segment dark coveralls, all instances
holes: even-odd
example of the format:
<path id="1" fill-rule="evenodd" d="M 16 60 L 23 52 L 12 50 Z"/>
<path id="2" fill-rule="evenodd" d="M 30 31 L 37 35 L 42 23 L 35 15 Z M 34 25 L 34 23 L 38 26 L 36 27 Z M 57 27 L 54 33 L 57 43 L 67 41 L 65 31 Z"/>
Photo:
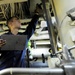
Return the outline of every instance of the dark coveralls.
<path id="1" fill-rule="evenodd" d="M 25 58 L 26 48 L 25 50 L 19 51 L 13 51 L 15 50 L 11 51 L 0 51 L 0 52 L 2 55 L 0 57 L 0 70 L 11 67 L 25 67 L 26 66 L 24 58 Z M 30 37 L 31 37 L 35 30 L 37 21 L 38 21 L 39 17 L 39 16 L 35 14 L 33 17 L 26 30 L 24 33 L 18 33 L 18 35 L 27 35 L 27 41 L 28 41 Z M 10 32 L 7 32 L 9 33 L 5 33 L 8 35 L 14 35 Z"/>

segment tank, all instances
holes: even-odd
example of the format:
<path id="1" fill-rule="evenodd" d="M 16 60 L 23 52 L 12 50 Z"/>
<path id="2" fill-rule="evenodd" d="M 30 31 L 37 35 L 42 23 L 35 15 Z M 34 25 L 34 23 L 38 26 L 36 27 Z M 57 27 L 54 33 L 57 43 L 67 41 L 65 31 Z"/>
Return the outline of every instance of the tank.
<path id="1" fill-rule="evenodd" d="M 66 44 L 69 48 L 70 47 L 73 46 L 75 42 L 75 38 L 73 37 L 75 37 L 74 33 L 75 35 L 75 31 L 74 27 L 75 29 L 75 24 L 73 24 L 73 21 L 71 21 L 70 17 L 67 16 L 67 13 L 69 13 L 73 15 L 74 17 L 75 15 L 75 0 L 52 0 L 54 8 L 55 14 L 56 14 L 56 18 L 58 22 L 58 26 L 59 30 L 58 30 L 60 38 L 61 38 L 62 46 Z M 73 52 L 72 53 L 75 58 L 75 49 L 71 51 Z M 71 35 L 71 33 L 72 33 L 72 34 Z"/>

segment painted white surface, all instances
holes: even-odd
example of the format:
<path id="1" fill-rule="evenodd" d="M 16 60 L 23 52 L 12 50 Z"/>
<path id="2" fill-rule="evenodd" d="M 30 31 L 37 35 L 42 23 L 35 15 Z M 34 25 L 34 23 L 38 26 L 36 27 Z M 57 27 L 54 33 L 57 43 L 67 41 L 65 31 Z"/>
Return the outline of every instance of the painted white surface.
<path id="1" fill-rule="evenodd" d="M 46 45 L 50 44 L 50 40 L 44 40 L 42 41 L 35 41 L 36 43 L 36 45 Z"/>
<path id="2" fill-rule="evenodd" d="M 35 49 L 32 49 L 31 52 L 32 56 L 35 57 L 42 57 L 42 55 L 43 53 L 45 57 L 48 57 L 50 55 L 49 48 L 39 48 Z"/>
<path id="3" fill-rule="evenodd" d="M 36 36 L 34 35 L 29 39 L 34 40 L 40 40 L 45 39 L 49 39 L 49 34 L 44 34 L 46 35 L 40 35 Z"/>
<path id="4" fill-rule="evenodd" d="M 59 24 L 60 24 L 62 20 L 65 16 L 67 11 L 68 11 L 73 8 L 75 8 L 75 0 L 53 0 L 56 12 L 58 18 Z"/>
<path id="5" fill-rule="evenodd" d="M 48 64 L 49 68 L 55 68 L 57 64 L 58 66 L 60 64 L 60 60 L 59 59 L 55 57 L 56 58 L 51 58 L 49 55 L 48 60 Z"/>
<path id="6" fill-rule="evenodd" d="M 67 44 L 70 47 L 74 45 L 74 42 L 73 42 L 70 34 L 71 29 L 75 28 L 75 25 L 71 25 L 71 23 L 72 22 L 70 18 L 66 16 L 66 12 L 69 11 L 70 9 L 75 8 L 75 0 L 53 0 L 54 3 L 55 9 L 56 10 L 57 18 L 58 18 L 59 25 L 58 26 L 59 26 L 59 33 L 60 33 L 60 37 L 61 37 L 62 45 Z M 73 54 L 73 56 L 75 56 L 75 49 L 74 50 L 72 50 L 72 54 Z M 75 13 L 74 13 L 75 11 L 71 13 L 73 15 L 75 16 Z M 66 16 L 66 17 L 65 16 Z"/>

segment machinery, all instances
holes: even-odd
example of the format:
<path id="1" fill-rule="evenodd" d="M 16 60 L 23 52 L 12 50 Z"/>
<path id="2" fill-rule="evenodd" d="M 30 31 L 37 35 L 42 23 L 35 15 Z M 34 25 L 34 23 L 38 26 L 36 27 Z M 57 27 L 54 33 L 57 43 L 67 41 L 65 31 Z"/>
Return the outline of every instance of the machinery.
<path id="1" fill-rule="evenodd" d="M 47 22 L 47 28 L 49 36 L 47 40 L 49 41 L 47 42 L 51 42 L 47 45 L 50 45 L 46 48 L 50 48 L 48 50 L 48 54 L 45 56 L 43 51 L 40 55 L 37 55 L 33 54 L 33 57 L 42 58 L 43 58 L 43 62 L 45 62 L 45 60 L 49 60 L 48 63 L 50 65 L 53 63 L 54 63 L 53 66 L 45 66 L 43 69 L 43 67 L 39 68 L 38 66 L 38 68 L 34 67 L 32 68 L 30 67 L 30 63 L 31 59 L 29 59 L 29 53 L 27 50 L 27 57 L 28 67 L 30 68 L 11 68 L 5 69 L 0 71 L 0 75 L 26 75 L 24 74 L 31 75 L 29 74 L 38 75 L 36 74 L 40 75 L 42 74 L 46 75 L 44 74 L 57 75 L 55 74 L 60 75 L 74 75 L 75 73 L 75 45 L 74 47 L 75 41 L 75 35 L 74 37 L 75 27 L 74 29 L 75 25 L 74 18 L 75 4 L 74 0 L 39 0 L 37 1 L 43 9 L 44 10 L 43 15 L 40 19 L 39 22 L 43 17 L 43 20 Z M 17 0 L 15 1 L 13 0 L 6 2 L 3 0 L 1 0 L 0 4 L 2 8 L 3 11 L 3 7 L 4 8 L 7 7 L 11 13 L 8 12 L 7 9 L 4 9 L 6 12 L 7 13 L 2 12 L 0 13 L 4 15 L 5 16 L 1 18 L 2 21 L 0 22 L 1 26 L 5 28 L 5 32 L 6 31 L 9 29 L 5 26 L 4 26 L 6 21 L 4 20 L 9 17 L 8 16 L 7 14 L 10 14 L 11 17 L 14 13 L 15 10 L 17 14 L 18 13 L 19 16 L 23 25 L 25 25 L 21 28 L 20 32 L 22 32 L 26 26 L 26 25 L 24 24 L 28 24 L 31 19 L 31 17 L 33 14 L 34 7 L 37 4 L 35 0 L 34 1 L 28 0 Z M 59 45 L 58 47 L 57 43 L 60 42 L 62 46 L 61 51 L 59 49 Z M 52 21 L 52 17 L 56 18 L 55 19 L 54 24 Z M 26 9 L 29 7 L 25 7 L 25 3 L 28 6 L 30 6 L 30 9 Z M 16 11 L 16 9 L 21 9 L 22 11 L 20 12 Z M 25 8 L 25 11 L 23 8 L 24 6 Z M 24 12 L 26 15 L 26 16 L 23 14 Z M 4 33 L 3 31 L 2 29 L 2 33 Z M 51 61 L 52 59 L 53 61 L 52 63 Z M 33 5 L 34 3 L 34 6 L 31 6 Z M 10 9 L 11 7 L 12 9 L 12 10 Z M 33 40 L 33 38 L 30 39 Z M 46 56 L 47 58 L 47 59 L 45 58 Z M 38 25 L 37 28 L 38 30 Z M 2 5 L 3 4 L 5 5 Z M 12 7 L 13 6 L 15 7 Z M 40 51 L 41 53 L 41 50 Z M 55 60 L 57 61 L 54 61 Z"/>

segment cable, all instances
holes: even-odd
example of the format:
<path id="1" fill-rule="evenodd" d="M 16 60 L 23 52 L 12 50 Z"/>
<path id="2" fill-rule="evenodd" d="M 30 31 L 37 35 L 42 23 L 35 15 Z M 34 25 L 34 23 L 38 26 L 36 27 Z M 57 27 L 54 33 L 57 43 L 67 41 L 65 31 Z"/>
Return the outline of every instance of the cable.
<path id="1" fill-rule="evenodd" d="M 67 16 L 66 14 L 65 16 L 62 20 L 60 24 L 60 26 L 61 24 L 60 29 L 62 25 Z"/>

